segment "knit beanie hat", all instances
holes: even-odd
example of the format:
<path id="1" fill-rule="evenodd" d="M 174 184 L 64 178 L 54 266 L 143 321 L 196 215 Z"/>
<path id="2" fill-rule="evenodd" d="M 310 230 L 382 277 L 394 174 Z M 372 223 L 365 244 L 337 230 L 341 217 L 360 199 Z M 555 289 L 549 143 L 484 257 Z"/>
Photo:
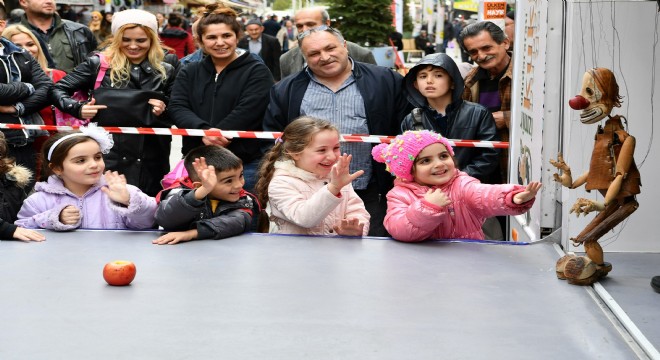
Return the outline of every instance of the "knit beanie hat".
<path id="1" fill-rule="evenodd" d="M 157 20 L 154 14 L 143 10 L 135 9 L 129 9 L 122 11 L 118 12 L 113 15 L 111 29 L 112 34 L 115 35 L 118 30 L 123 26 L 129 24 L 136 24 L 146 26 L 152 29 L 156 34 L 158 29 Z"/>
<path id="2" fill-rule="evenodd" d="M 448 140 L 437 133 L 427 130 L 419 131 L 407 131 L 393 139 L 389 144 L 379 144 L 372 149 L 372 155 L 376 161 L 386 164 L 386 170 L 396 177 L 406 181 L 413 181 L 413 177 L 411 173 L 412 167 L 418 154 L 426 147 L 432 144 L 437 143 L 444 145 L 449 153 L 453 156 L 454 152 Z"/>

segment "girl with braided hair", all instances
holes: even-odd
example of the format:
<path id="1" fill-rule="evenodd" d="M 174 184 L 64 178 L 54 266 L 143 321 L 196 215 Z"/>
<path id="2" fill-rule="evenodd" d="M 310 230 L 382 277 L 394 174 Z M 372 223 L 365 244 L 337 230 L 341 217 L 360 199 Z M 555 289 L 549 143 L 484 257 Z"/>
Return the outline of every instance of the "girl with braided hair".
<path id="1" fill-rule="evenodd" d="M 306 116 L 302 116 L 290 123 L 284 130 L 283 134 L 265 156 L 261 164 L 256 190 L 261 204 L 268 204 L 267 211 L 274 226 L 270 232 L 294 234 L 363 236 L 368 234 L 370 215 L 366 210 L 363 202 L 352 187 L 351 182 L 363 174 L 362 169 L 350 175 L 349 166 L 352 156 L 340 153 L 339 132 L 330 122 Z"/>

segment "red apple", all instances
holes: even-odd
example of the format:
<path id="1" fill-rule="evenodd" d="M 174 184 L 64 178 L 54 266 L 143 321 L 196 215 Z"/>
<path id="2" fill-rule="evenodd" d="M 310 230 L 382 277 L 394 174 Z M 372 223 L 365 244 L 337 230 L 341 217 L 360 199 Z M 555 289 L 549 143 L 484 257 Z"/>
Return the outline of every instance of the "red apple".
<path id="1" fill-rule="evenodd" d="M 587 99 L 580 95 L 576 95 L 575 97 L 569 100 L 569 105 L 572 109 L 576 110 L 580 110 L 584 109 L 589 106 L 590 102 Z"/>
<path id="2" fill-rule="evenodd" d="M 105 265 L 103 271 L 103 277 L 109 285 L 118 286 L 123 286 L 128 285 L 132 282 L 135 277 L 136 273 L 136 267 L 134 263 L 130 261 L 123 261 L 119 260 L 110 262 Z"/>

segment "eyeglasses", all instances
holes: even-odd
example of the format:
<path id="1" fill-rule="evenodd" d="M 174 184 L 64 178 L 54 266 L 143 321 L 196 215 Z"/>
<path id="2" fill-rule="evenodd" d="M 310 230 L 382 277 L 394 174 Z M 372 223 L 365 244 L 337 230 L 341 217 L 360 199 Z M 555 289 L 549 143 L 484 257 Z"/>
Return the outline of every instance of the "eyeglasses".
<path id="1" fill-rule="evenodd" d="M 314 27 L 302 32 L 297 35 L 297 40 L 300 41 L 311 34 L 316 32 L 320 32 L 325 31 L 341 36 L 341 33 L 337 30 L 329 26 L 325 25 L 319 25 L 321 26 Z"/>

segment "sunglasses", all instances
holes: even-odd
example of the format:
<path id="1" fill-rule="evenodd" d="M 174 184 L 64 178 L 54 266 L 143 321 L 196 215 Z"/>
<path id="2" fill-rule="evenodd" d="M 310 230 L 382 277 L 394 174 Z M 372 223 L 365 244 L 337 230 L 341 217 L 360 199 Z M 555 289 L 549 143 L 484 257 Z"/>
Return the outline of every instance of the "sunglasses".
<path id="1" fill-rule="evenodd" d="M 317 27 L 311 28 L 298 34 L 297 36 L 297 40 L 299 41 L 303 39 L 313 33 L 326 31 L 334 34 L 337 35 L 341 36 L 341 33 L 337 30 L 329 26 L 325 25 L 322 25 Z"/>

